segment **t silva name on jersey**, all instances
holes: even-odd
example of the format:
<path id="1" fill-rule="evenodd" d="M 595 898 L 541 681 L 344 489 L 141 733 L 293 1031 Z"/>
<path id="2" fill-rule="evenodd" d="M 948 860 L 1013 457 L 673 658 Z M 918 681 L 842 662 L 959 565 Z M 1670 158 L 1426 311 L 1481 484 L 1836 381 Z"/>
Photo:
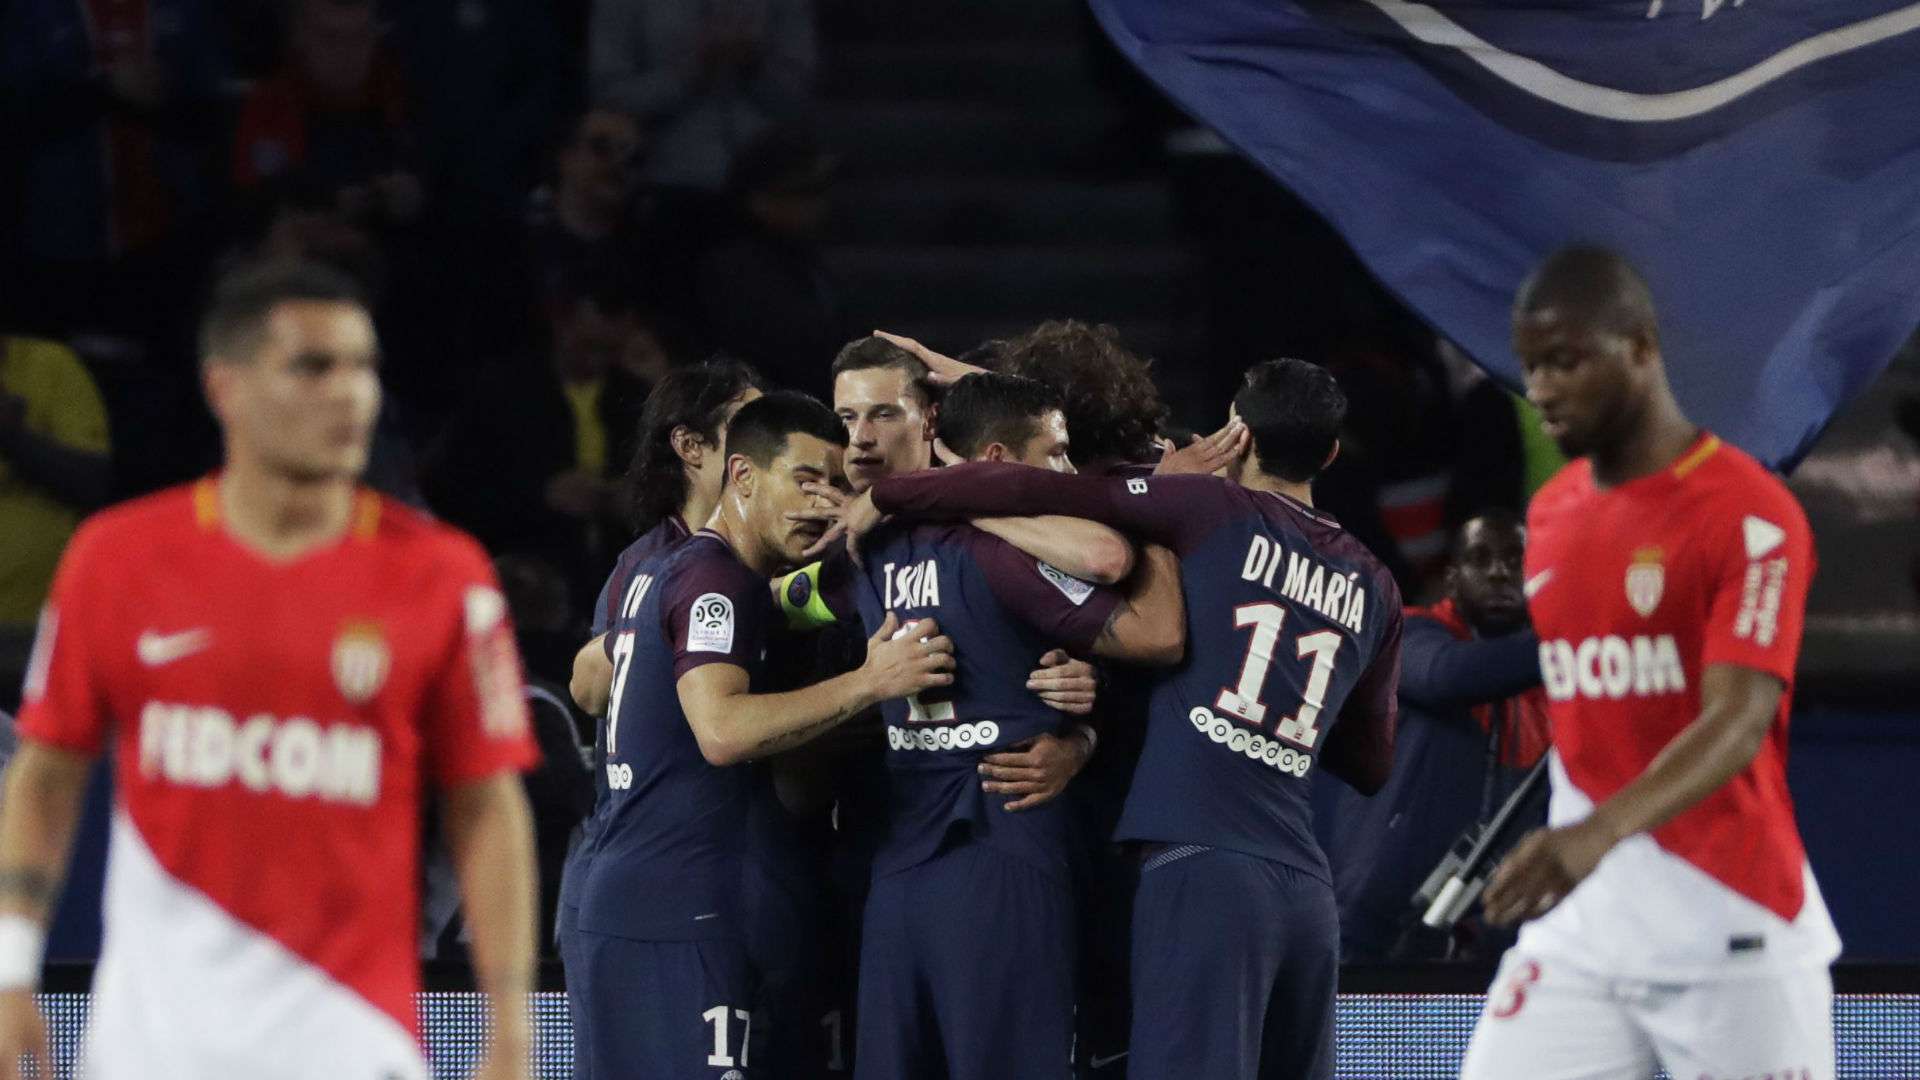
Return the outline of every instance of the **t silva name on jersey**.
<path id="1" fill-rule="evenodd" d="M 1668 633 L 1656 636 L 1636 635 L 1629 639 L 1616 635 L 1588 638 L 1576 643 L 1563 640 L 1544 641 L 1539 646 L 1541 672 L 1548 697 L 1556 702 L 1580 697 L 1597 700 L 1681 693 L 1688 689 L 1675 638 Z"/>
<path id="2" fill-rule="evenodd" d="M 283 719 L 263 712 L 239 721 L 220 708 L 148 702 L 140 713 L 140 768 L 143 775 L 190 787 L 215 788 L 237 781 L 248 791 L 363 806 L 375 804 L 379 794 L 382 752 L 381 734 L 373 728 L 349 723 L 320 724 L 305 717 Z"/>
<path id="3" fill-rule="evenodd" d="M 883 606 L 888 610 L 939 606 L 940 600 L 937 560 L 930 559 L 900 568 L 890 561 L 883 566 Z"/>
<path id="4" fill-rule="evenodd" d="M 1360 587 L 1358 573 L 1329 572 L 1321 563 L 1285 549 L 1261 535 L 1255 535 L 1250 544 L 1241 572 L 1243 580 L 1260 583 L 1269 590 L 1276 590 L 1275 578 L 1281 579 L 1277 591 L 1288 600 L 1316 611 L 1358 635 L 1362 633 L 1366 606 L 1366 590 Z"/>

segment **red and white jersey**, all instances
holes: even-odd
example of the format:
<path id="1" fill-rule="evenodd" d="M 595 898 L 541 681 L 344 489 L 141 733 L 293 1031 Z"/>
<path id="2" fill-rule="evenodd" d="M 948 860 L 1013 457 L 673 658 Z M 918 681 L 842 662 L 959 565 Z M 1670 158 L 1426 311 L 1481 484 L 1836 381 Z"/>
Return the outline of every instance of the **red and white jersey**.
<path id="1" fill-rule="evenodd" d="M 1782 483 L 1749 456 L 1705 433 L 1670 469 L 1608 489 L 1597 489 L 1588 460 L 1571 463 L 1536 495 L 1529 511 L 1526 580 L 1553 734 L 1551 824 L 1576 822 L 1641 775 L 1663 748 L 1700 715 L 1702 674 L 1710 665 L 1732 664 L 1777 676 L 1788 684 L 1774 723 L 1754 761 L 1721 788 L 1659 829 L 1624 840 L 1553 912 L 1523 929 L 1521 947 L 1538 954 L 1564 956 L 1599 972 L 1661 980 L 1701 978 L 1832 962 L 1839 944 L 1800 841 L 1786 781 L 1787 727 L 1807 590 L 1816 562 L 1804 512 Z"/>
<path id="2" fill-rule="evenodd" d="M 471 540 L 371 491 L 357 494 L 352 528 L 338 541 L 287 563 L 272 562 L 233 541 L 220 522 L 217 483 L 211 478 L 100 513 L 77 532 L 62 562 L 34 651 L 19 728 L 25 737 L 75 753 L 113 752 L 117 800 L 104 904 L 105 936 L 92 1007 L 88 1065 L 95 1076 L 424 1077 L 416 1020 L 419 834 L 426 791 L 528 767 L 535 760 L 510 625 L 487 558 Z"/>

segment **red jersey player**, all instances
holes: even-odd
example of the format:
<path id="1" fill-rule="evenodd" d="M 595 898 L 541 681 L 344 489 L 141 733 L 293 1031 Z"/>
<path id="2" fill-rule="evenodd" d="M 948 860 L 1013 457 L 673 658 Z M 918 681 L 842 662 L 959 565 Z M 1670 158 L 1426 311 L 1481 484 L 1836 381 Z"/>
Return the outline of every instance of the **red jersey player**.
<path id="1" fill-rule="evenodd" d="M 1569 248 L 1552 256 L 1523 286 L 1515 306 L 1514 340 L 1531 398 L 1544 414 L 1545 429 L 1574 461 L 1537 494 L 1530 507 L 1526 584 L 1553 728 L 1551 827 L 1525 838 L 1497 871 L 1485 895 L 1494 922 L 1529 921 L 1496 978 L 1462 1070 L 1468 1080 L 1642 1080 L 1659 1064 L 1685 1080 L 1822 1080 L 1834 1074 L 1829 966 L 1839 945 L 1798 835 L 1785 777 L 1790 696 L 1814 554 L 1806 518 L 1781 482 L 1747 455 L 1689 423 L 1666 384 L 1650 290 L 1621 258 L 1598 248 Z"/>
<path id="2" fill-rule="evenodd" d="M 429 785 L 442 793 L 481 985 L 491 996 L 493 1031 L 484 1077 L 525 1077 L 535 892 L 528 811 L 516 773 L 534 760 L 512 638 L 488 562 L 472 540 L 357 486 L 380 401 L 374 328 L 351 282 L 323 268 L 287 263 L 243 270 L 221 283 L 202 328 L 203 384 L 225 437 L 226 467 L 218 475 L 98 514 L 77 533 L 64 557 L 34 650 L 0 822 L 0 1073 L 15 1076 L 21 1054 L 47 1055 L 33 996 L 48 905 L 56 892 L 92 759 L 112 753 L 117 787 L 104 906 L 105 948 L 96 971 L 86 1058 L 93 1076 L 426 1078 L 414 1006 L 420 808 Z"/>

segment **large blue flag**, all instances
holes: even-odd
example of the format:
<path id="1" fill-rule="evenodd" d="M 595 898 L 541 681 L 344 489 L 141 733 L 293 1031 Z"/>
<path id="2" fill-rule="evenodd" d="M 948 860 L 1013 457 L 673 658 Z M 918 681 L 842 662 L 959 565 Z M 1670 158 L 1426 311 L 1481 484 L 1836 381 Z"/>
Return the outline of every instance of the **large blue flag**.
<path id="1" fill-rule="evenodd" d="M 1649 277 L 1662 315 L 1663 343 L 1676 392 L 1689 414 L 1775 466 L 1795 463 L 1838 408 L 1877 374 L 1920 320 L 1920 4 L 1905 0 L 1484 0 L 1435 4 L 1389 0 L 1091 0 L 1116 45 L 1174 100 L 1324 214 L 1386 285 L 1496 375 L 1517 384 L 1518 369 L 1508 341 L 1510 300 L 1528 270 L 1552 249 L 1572 241 L 1600 242 L 1624 253 Z"/>

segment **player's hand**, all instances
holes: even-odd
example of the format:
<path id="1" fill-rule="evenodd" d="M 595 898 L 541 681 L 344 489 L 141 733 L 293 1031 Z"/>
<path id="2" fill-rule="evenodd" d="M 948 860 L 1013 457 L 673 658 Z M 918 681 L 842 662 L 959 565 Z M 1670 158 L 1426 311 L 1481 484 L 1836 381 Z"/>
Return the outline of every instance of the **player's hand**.
<path id="1" fill-rule="evenodd" d="M 1194 436 L 1187 447 L 1176 449 L 1167 444 L 1153 475 L 1197 474 L 1202 475 L 1216 474 L 1239 460 L 1245 453 L 1250 443 L 1250 433 L 1243 422 L 1236 417 L 1212 435 L 1204 437 Z"/>
<path id="2" fill-rule="evenodd" d="M 817 482 L 809 482 L 802 485 L 802 490 L 823 501 L 821 505 L 785 514 L 788 521 L 818 521 L 826 523 L 828 527 L 821 537 L 802 551 L 802 559 L 809 562 L 821 557 L 846 535 L 841 522 L 842 507 L 851 499 L 849 493 L 834 485 Z"/>
<path id="3" fill-rule="evenodd" d="M 1076 735 L 1062 737 L 1048 733 L 984 757 L 978 767 L 983 790 L 989 794 L 1016 796 L 1004 806 L 1007 811 L 1015 812 L 1039 806 L 1059 796 L 1090 759 L 1091 753 L 1087 740 Z"/>
<path id="4" fill-rule="evenodd" d="M 0 1080 L 14 1080 L 29 1075 L 40 1078 L 51 1078 L 53 1074 L 47 1036 L 43 1018 L 29 988 L 0 991 Z M 22 1071 L 20 1063 L 23 1056 L 33 1060 L 35 1071 L 30 1074 Z"/>
<path id="5" fill-rule="evenodd" d="M 846 503 L 841 509 L 840 521 L 845 535 L 849 554 L 856 564 L 863 565 L 860 552 L 860 546 L 865 537 L 884 521 L 886 517 L 876 508 L 870 489 Z"/>
<path id="6" fill-rule="evenodd" d="M 915 355 L 928 367 L 931 381 L 940 386 L 950 385 L 969 375 L 983 373 L 985 369 L 963 362 L 940 353 L 911 338 L 876 329 L 872 335 L 896 345 Z"/>
<path id="7" fill-rule="evenodd" d="M 1026 685 L 1048 706 L 1063 713 L 1082 715 L 1091 714 L 1097 691 L 1097 675 L 1093 665 L 1072 657 L 1064 650 L 1056 648 L 1040 658 L 1040 667 L 1030 674 Z"/>
<path id="8" fill-rule="evenodd" d="M 1613 845 L 1613 839 L 1589 820 L 1566 827 L 1537 830 L 1525 836 L 1496 870 L 1483 899 L 1486 921 L 1498 926 L 1506 926 L 1545 915 L 1589 875 Z"/>
<path id="9" fill-rule="evenodd" d="M 922 619 L 902 628 L 895 613 L 889 612 L 884 623 L 868 641 L 866 661 L 862 666 L 876 700 L 889 700 L 952 684 L 955 664 L 952 639 L 941 634 L 935 619 Z"/>

